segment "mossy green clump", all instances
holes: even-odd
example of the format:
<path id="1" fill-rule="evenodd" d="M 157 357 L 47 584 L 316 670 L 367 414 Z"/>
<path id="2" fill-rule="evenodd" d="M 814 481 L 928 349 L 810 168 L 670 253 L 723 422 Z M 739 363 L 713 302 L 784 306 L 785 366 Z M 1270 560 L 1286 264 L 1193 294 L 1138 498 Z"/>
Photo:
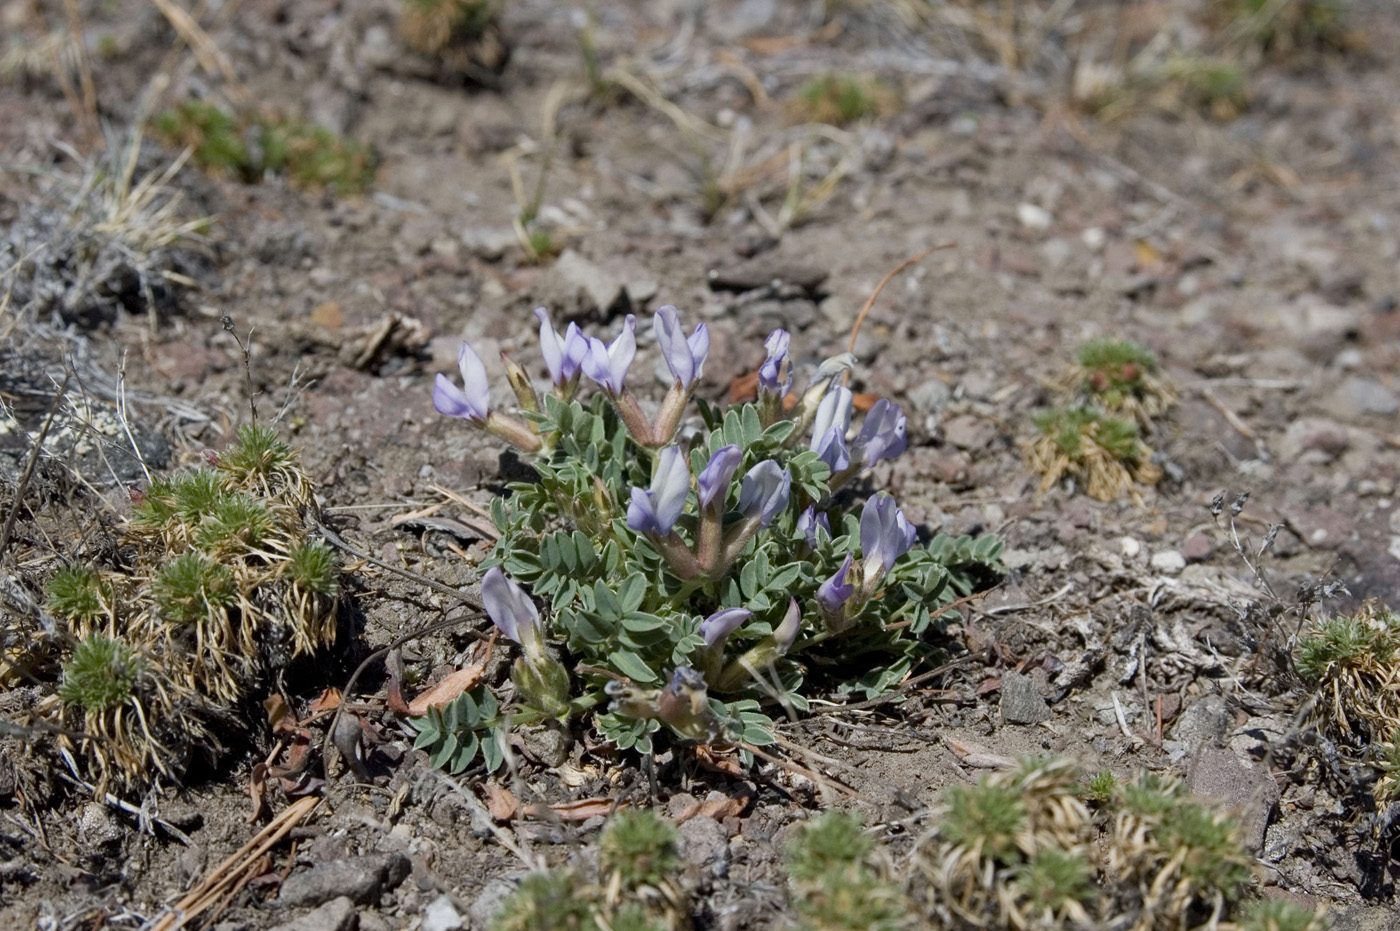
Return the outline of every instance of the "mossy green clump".
<path id="1" fill-rule="evenodd" d="M 1240 34 L 1271 58 L 1281 60 L 1301 52 L 1333 51 L 1344 52 L 1365 46 L 1365 37 L 1351 26 L 1352 1 L 1345 0 L 1213 0 L 1213 25 L 1218 29 Z"/>
<path id="2" fill-rule="evenodd" d="M 599 874 L 596 882 L 574 870 L 554 870 L 528 875 L 514 893 L 506 899 L 490 923 L 491 931 L 552 931 L 556 929 L 586 931 L 682 931 L 691 927 L 686 892 L 680 881 L 679 835 L 674 825 L 649 810 L 625 809 L 612 816 L 599 841 Z"/>
<path id="3" fill-rule="evenodd" d="M 203 552 L 193 551 L 178 556 L 160 568 L 150 585 L 150 593 L 159 616 L 173 622 L 184 624 L 207 619 L 232 605 L 236 597 L 236 585 L 233 573 L 228 567 L 215 561 Z"/>
<path id="4" fill-rule="evenodd" d="M 1027 446 L 1027 460 L 1031 468 L 1042 475 L 1041 494 L 1066 477 L 1071 478 L 1090 496 L 1103 501 L 1112 500 L 1132 490 L 1135 483 L 1149 485 L 1160 479 L 1160 471 L 1151 461 L 1152 450 L 1142 442 L 1137 424 L 1088 406 L 1067 406 L 1048 409 L 1031 418 L 1041 435 Z"/>
<path id="5" fill-rule="evenodd" d="M 1110 772 L 1105 770 L 1096 773 L 1087 780 L 1082 794 L 1085 799 L 1094 803 L 1101 805 L 1108 803 L 1113 797 L 1119 785 L 1117 778 Z"/>
<path id="6" fill-rule="evenodd" d="M 60 744 L 87 757 L 98 788 L 144 788 L 157 778 L 177 782 L 195 755 L 214 758 L 220 749 L 216 731 L 226 729 L 236 707 L 267 685 L 267 676 L 289 657 L 311 653 L 335 642 L 340 568 L 332 548 L 311 534 L 318 520 L 312 488 L 293 451 L 268 427 L 243 428 L 214 468 L 199 468 L 154 480 L 144 492 L 134 493 L 132 518 L 124 533 L 119 566 L 59 568 L 47 584 L 49 609 L 67 624 L 62 637 L 34 638 L 27 653 L 7 648 L 0 658 L 0 681 L 51 676 L 61 667 L 63 677 L 39 711 L 63 731 Z M 128 655 L 141 656 L 142 676 L 100 693 L 102 667 L 129 668 Z"/>
<path id="7" fill-rule="evenodd" d="M 909 917 L 908 902 L 895 885 L 882 876 L 869 860 L 876 841 L 864 833 L 859 817 L 839 812 L 826 812 L 800 828 L 788 845 L 785 858 L 799 915 L 798 926 L 805 931 L 892 931 L 907 926 Z"/>
<path id="8" fill-rule="evenodd" d="M 1117 926 L 1134 931 L 1161 931 L 1204 928 L 1254 914 L 1247 896 L 1254 880 L 1254 858 L 1241 846 L 1236 818 L 1192 797 L 1178 781 L 1146 773 L 1121 783 L 1104 774 L 1089 781 L 1097 796 L 1093 813 L 1082 804 L 1086 786 L 1076 767 L 1061 758 L 1030 758 L 1013 769 L 983 777 L 976 785 L 949 788 L 936 828 L 916 848 L 912 860 L 920 879 L 911 885 L 912 896 L 932 925 L 950 930 Z"/>
<path id="9" fill-rule="evenodd" d="M 64 703 L 80 708 L 87 712 L 100 713 L 124 704 L 131 699 L 141 666 L 130 646 L 115 638 L 95 634 L 79 642 L 62 668 L 62 680 L 58 688 L 58 695 Z"/>
<path id="10" fill-rule="evenodd" d="M 104 583 L 96 570 L 89 566 L 68 566 L 56 571 L 46 586 L 46 607 L 49 612 L 70 621 L 86 625 L 107 613 L 109 606 L 110 587 Z"/>
<path id="11" fill-rule="evenodd" d="M 838 126 L 843 126 L 890 112 L 895 107 L 896 95 L 890 86 L 876 79 L 859 75 L 839 73 L 829 73 L 815 76 L 804 83 L 799 89 L 791 107 L 793 118 L 800 123 L 825 123 Z"/>
<path id="12" fill-rule="evenodd" d="M 233 114 L 207 101 L 186 101 L 156 116 L 151 123 L 156 135 L 170 144 L 191 149 L 193 162 L 211 173 L 253 183 L 269 173 L 285 176 L 292 186 L 312 191 L 327 190 L 340 196 L 361 193 L 371 186 L 378 160 L 371 148 L 347 139 L 322 126 L 300 120 L 263 114 Z"/>
<path id="13" fill-rule="evenodd" d="M 1259 902 L 1249 909 L 1240 925 L 1240 931 L 1326 931 L 1330 925 L 1324 915 L 1307 908 L 1283 900 L 1268 900 Z"/>
<path id="14" fill-rule="evenodd" d="M 647 809 L 629 809 L 617 813 L 601 840 L 599 853 L 601 869 L 606 873 L 615 874 L 624 889 L 637 889 L 644 886 L 658 887 L 680 866 L 679 835 L 674 825 Z"/>

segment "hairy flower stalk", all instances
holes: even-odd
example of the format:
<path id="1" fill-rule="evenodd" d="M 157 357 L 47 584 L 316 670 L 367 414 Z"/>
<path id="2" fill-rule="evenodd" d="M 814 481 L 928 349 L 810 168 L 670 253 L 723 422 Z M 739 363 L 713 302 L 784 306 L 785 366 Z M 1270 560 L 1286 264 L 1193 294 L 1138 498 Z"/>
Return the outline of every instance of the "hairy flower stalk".
<path id="1" fill-rule="evenodd" d="M 689 337 L 684 336 L 675 306 L 666 305 L 657 311 L 653 323 L 655 335 L 665 361 L 673 376 L 674 380 L 662 402 L 653 430 L 654 443 L 659 446 L 672 441 L 685 409 L 700 379 L 709 348 L 710 340 L 706 324 L 700 322 Z"/>
<path id="2" fill-rule="evenodd" d="M 728 445 L 714 452 L 697 479 L 700 509 L 700 518 L 696 552 L 697 560 L 704 571 L 713 573 L 722 552 L 723 534 L 723 520 L 727 495 L 732 478 L 742 459 L 742 451 L 737 445 Z"/>
<path id="3" fill-rule="evenodd" d="M 813 424 L 820 406 L 836 378 L 855 365 L 856 357 L 850 353 L 842 353 L 823 362 L 816 372 L 793 413 L 792 418 L 796 425 L 784 442 L 784 447 L 790 447 L 798 442 L 800 438 Z"/>
<path id="4" fill-rule="evenodd" d="M 539 451 L 542 444 L 538 435 L 530 426 L 512 417 L 495 413 L 490 408 L 489 383 L 484 365 L 468 343 L 463 342 L 458 358 L 459 369 L 463 380 L 463 387 L 459 388 L 441 373 L 436 376 L 433 398 L 435 408 L 443 414 L 465 420 L 482 428 L 524 451 L 532 453 Z"/>
<path id="5" fill-rule="evenodd" d="M 481 583 L 482 604 L 490 618 L 501 634 L 521 647 L 522 657 L 517 660 L 512 670 L 512 678 L 521 694 L 530 704 L 549 716 L 559 718 L 567 717 L 569 700 L 569 676 L 562 664 L 548 653 L 545 643 L 545 635 L 538 610 L 527 594 L 498 567 L 492 567 L 484 576 Z"/>
<path id="6" fill-rule="evenodd" d="M 690 475 L 684 452 L 679 447 L 669 446 L 660 451 L 650 489 L 632 488 L 626 521 L 630 528 L 645 535 L 653 542 L 675 572 L 683 579 L 693 578 L 702 571 L 697 559 L 673 528 L 684 510 L 690 487 Z"/>
<path id="7" fill-rule="evenodd" d="M 772 460 L 765 460 L 749 470 L 742 481 L 738 508 L 744 518 L 725 534 L 721 557 L 710 571 L 711 578 L 718 578 L 739 555 L 756 532 L 768 526 L 788 505 L 791 487 L 791 473 Z"/>
<path id="8" fill-rule="evenodd" d="M 789 331 L 778 329 L 772 332 L 765 341 L 766 357 L 758 372 L 757 391 L 760 420 L 765 428 L 781 419 L 783 401 L 789 392 L 792 384 L 791 365 L 788 355 L 791 337 Z"/>
<path id="9" fill-rule="evenodd" d="M 783 619 L 773 633 L 758 643 L 725 667 L 714 680 L 713 687 L 717 692 L 731 692 L 742 688 L 751 680 L 759 677 L 760 671 L 770 666 L 789 651 L 796 640 L 801 628 L 802 612 L 797 600 L 793 598 Z"/>

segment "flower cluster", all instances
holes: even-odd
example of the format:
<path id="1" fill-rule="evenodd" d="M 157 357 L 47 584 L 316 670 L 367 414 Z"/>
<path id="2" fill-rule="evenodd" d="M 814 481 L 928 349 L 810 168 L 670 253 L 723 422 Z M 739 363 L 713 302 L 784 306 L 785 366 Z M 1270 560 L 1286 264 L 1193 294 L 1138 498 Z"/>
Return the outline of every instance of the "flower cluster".
<path id="1" fill-rule="evenodd" d="M 778 329 L 765 340 L 755 402 L 720 409 L 695 396 L 711 345 L 704 322 L 687 333 L 674 306 L 658 309 L 652 322 L 655 344 L 671 377 L 659 404 L 646 404 L 627 383 L 637 353 L 636 320 L 629 314 L 612 342 L 588 336 L 572 323 L 561 337 L 544 309 L 535 310 L 550 389 L 541 394 L 521 365 L 503 359 L 519 413 L 493 409 L 484 364 L 466 344 L 459 355 L 462 386 L 438 375 L 433 401 L 440 412 L 475 424 L 532 455 L 539 482 L 517 484 L 491 510 L 501 535 L 482 581 L 482 602 L 501 633 L 522 649 L 513 674 L 521 703 L 542 717 L 565 718 L 610 702 L 598 725 L 621 745 L 646 747 L 660 723 L 686 739 L 765 742 L 768 722 L 757 698 L 783 696 L 804 708 L 800 655 L 852 649 L 874 659 L 835 688 L 878 693 L 899 680 L 932 647 L 922 635 L 941 620 L 946 603 L 995 574 L 999 543 L 938 537 L 916 547 L 917 533 L 893 498 L 880 491 L 856 500 L 854 514 L 833 493 L 906 449 L 906 419 L 898 404 L 877 399 L 857 427 L 855 396 L 839 381 L 855 361 L 847 354 L 822 363 L 796 398 L 790 333 Z M 522 583 L 551 606 L 547 625 Z M 576 398 L 582 378 L 598 388 L 586 403 Z"/>

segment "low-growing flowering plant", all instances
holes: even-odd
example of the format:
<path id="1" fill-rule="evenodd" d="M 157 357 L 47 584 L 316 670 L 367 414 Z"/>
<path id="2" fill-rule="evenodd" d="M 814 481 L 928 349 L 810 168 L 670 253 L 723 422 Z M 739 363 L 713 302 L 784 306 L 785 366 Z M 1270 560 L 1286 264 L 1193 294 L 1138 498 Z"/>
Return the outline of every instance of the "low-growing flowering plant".
<path id="1" fill-rule="evenodd" d="M 491 509 L 500 537 L 485 563 L 482 602 L 501 634 L 521 647 L 513 672 L 520 720 L 573 717 L 598 710 L 597 726 L 621 746 L 648 750 L 662 725 L 681 738 L 707 742 L 771 743 L 771 708 L 807 708 L 803 683 L 818 673 L 828 691 L 874 695 L 891 688 L 937 647 L 930 641 L 952 601 L 990 580 L 998 570 L 999 541 L 938 536 L 923 543 L 895 500 L 886 493 L 837 494 L 881 461 L 898 456 L 906 447 L 905 416 L 897 403 L 877 400 L 855 429 L 853 394 L 838 381 L 854 360 L 847 354 L 823 363 L 794 400 L 790 333 L 777 329 L 765 342 L 755 402 L 719 407 L 695 397 L 711 343 L 705 323 L 686 333 L 674 306 L 656 311 L 654 340 L 673 380 L 651 413 L 628 384 L 637 350 L 635 317 L 629 315 L 611 343 L 587 336 L 572 322 L 562 337 L 543 308 L 535 310 L 550 388 L 542 394 L 520 364 L 503 360 L 519 413 L 503 413 L 492 405 L 484 363 L 468 345 L 459 353 L 462 387 L 439 374 L 433 398 L 437 410 L 491 432 L 533 458 L 537 481 L 513 484 Z M 576 399 L 581 376 L 600 389 L 584 400 Z"/>

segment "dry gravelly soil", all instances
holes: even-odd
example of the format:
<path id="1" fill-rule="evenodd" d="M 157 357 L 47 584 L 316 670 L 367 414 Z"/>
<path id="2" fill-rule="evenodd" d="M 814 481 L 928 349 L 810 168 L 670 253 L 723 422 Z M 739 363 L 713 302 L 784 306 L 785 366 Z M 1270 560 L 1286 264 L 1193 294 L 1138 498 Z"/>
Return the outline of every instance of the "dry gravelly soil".
<path id="1" fill-rule="evenodd" d="M 872 476 L 925 531 L 1001 534 L 1009 576 L 949 633 L 973 658 L 904 702 L 785 725 L 788 738 L 836 762 L 826 771 L 857 790 L 867 820 L 900 820 L 999 757 L 1051 750 L 1121 775 L 1142 767 L 1174 772 L 1239 809 L 1272 887 L 1331 907 L 1340 927 L 1395 927 L 1389 834 L 1341 815 L 1290 744 L 1298 702 L 1259 661 L 1262 644 L 1292 631 L 1252 628 L 1237 608 L 1262 596 L 1259 584 L 1206 508 L 1217 492 L 1252 494 L 1238 526 L 1252 538 L 1283 524 L 1265 570 L 1285 601 L 1305 582 L 1339 578 L 1351 591 L 1322 610 L 1400 598 L 1400 514 L 1396 498 L 1400 353 L 1400 73 L 1395 9 L 1362 5 L 1369 50 L 1265 65 L 1252 76 L 1250 108 L 1231 122 L 1149 109 L 1106 126 L 1068 116 L 1044 87 L 1010 95 L 994 58 L 926 56 L 878 7 L 853 7 L 825 33 L 817 4 L 597 4 L 596 38 L 604 65 L 624 62 L 718 134 L 747 129 L 746 165 L 779 151 L 771 139 L 804 139 L 782 106 L 806 76 L 829 68 L 879 72 L 903 94 L 898 110 L 813 145 L 807 186 L 845 157 L 848 171 L 832 194 L 774 237 L 738 194 L 706 222 L 692 152 L 667 116 L 627 95 L 561 106 L 541 217 L 568 252 L 554 264 L 530 265 L 512 236 L 511 157 L 529 190 L 541 166 L 542 114 L 552 85 L 583 83 L 570 8 L 529 0 L 510 6 L 503 25 L 515 51 L 496 88 L 453 83 L 401 48 L 387 1 L 257 0 L 209 20 L 212 38 L 254 100 L 310 117 L 376 146 L 383 159 L 372 193 L 347 199 L 216 179 L 186 168 L 174 181 L 185 216 L 216 215 L 205 257 L 186 269 L 199 286 L 170 299 L 155 329 L 142 308 L 75 322 L 59 337 L 43 314 L 6 330 L 7 365 L 58 371 L 65 351 L 112 376 L 124 358 L 134 420 L 173 467 L 223 446 L 248 409 L 244 368 L 221 314 L 252 335 L 251 379 L 261 411 L 287 426 L 344 539 L 378 557 L 452 585 L 471 586 L 482 518 L 454 501 L 434 515 L 457 524 L 394 519 L 445 500 L 442 487 L 484 506 L 518 470 L 490 440 L 432 411 L 432 375 L 451 371 L 463 336 L 492 364 L 498 348 L 539 367 L 530 308 L 542 304 L 598 335 L 615 333 L 623 313 L 672 303 L 714 334 L 703 391 L 714 399 L 762 359 L 761 339 L 775 325 L 790 328 L 802 367 L 842 350 L 856 312 L 888 269 L 931 245 L 952 244 L 904 273 L 881 295 L 860 335 L 858 389 L 898 400 L 909 414 L 910 450 Z M 246 783 L 267 736 L 221 768 L 149 800 L 150 810 L 188 835 L 188 845 L 59 783 L 50 810 L 25 809 L 15 788 L 48 778 L 42 738 L 6 737 L 0 749 L 0 907 L 19 927 L 136 927 L 251 837 Z M 404 853 L 412 874 L 379 890 L 358 919 L 361 929 L 414 927 L 442 894 L 474 922 L 522 863 L 392 729 L 374 788 L 337 775 L 323 790 L 329 803 L 217 920 L 226 929 L 274 927 L 306 911 L 278 906 L 277 879 L 358 854 Z M 1041 497 L 1017 445 L 1080 341 L 1100 334 L 1133 338 L 1154 349 L 1182 395 L 1158 445 L 1168 476 L 1140 502 L 1099 503 L 1060 487 Z M 739 781 L 675 764 L 660 768 L 660 804 L 675 814 L 711 791 L 753 797 L 741 816 L 684 822 L 705 927 L 781 925 L 783 829 L 823 802 L 812 783 L 766 767 Z M 96 68 L 103 121 L 118 136 L 130 127 L 151 74 L 167 69 L 166 101 L 228 87 L 185 54 L 155 7 L 117 3 L 87 10 L 90 35 L 112 37 Z M 38 207 L 54 175 L 82 171 L 54 142 L 80 136 L 56 81 L 33 73 L 0 84 L 0 217 L 8 227 Z M 362 562 L 350 578 L 356 641 L 344 658 L 284 686 L 300 702 L 345 679 L 360 655 L 452 607 L 439 594 Z M 527 740 L 516 792 L 551 801 L 649 791 L 637 768 L 574 756 L 603 774 L 564 781 Z M 510 826 L 519 840 L 557 863 L 595 840 L 601 819 L 564 824 L 534 818 Z M 1041 724 L 1005 724 L 996 680 L 1018 667 L 1051 704 Z M 129 510 L 125 492 L 96 467 L 72 507 L 115 514 Z M 438 635 L 412 645 L 405 659 L 424 673 L 456 660 L 469 640 Z M 3 7 L 4 32 L 40 34 L 63 13 L 14 0 Z M 789 162 L 782 154 L 755 173 L 750 190 L 777 217 Z M 21 522 L 27 558 L 52 559 L 42 534 Z M 644 325 L 640 373 L 651 372 L 650 327 Z M 174 157 L 152 145 L 142 170 Z"/>

